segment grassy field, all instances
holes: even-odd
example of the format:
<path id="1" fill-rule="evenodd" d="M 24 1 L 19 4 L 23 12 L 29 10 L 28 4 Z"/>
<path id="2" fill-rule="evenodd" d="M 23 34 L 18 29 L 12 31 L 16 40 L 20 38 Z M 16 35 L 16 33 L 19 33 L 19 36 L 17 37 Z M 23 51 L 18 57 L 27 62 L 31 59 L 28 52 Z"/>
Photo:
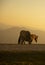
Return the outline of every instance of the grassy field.
<path id="1" fill-rule="evenodd" d="M 25 52 L 12 52 L 4 51 L 0 51 L 0 65 L 45 65 L 45 51 L 37 52 L 38 51 L 33 51 L 27 52 L 29 51 Z"/>

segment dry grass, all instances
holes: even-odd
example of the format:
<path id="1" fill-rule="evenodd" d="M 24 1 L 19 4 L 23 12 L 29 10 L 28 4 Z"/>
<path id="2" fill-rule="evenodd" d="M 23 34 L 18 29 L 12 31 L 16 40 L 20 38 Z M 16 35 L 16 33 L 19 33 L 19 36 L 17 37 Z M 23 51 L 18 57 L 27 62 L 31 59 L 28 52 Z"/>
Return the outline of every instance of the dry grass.
<path id="1" fill-rule="evenodd" d="M 32 51 L 28 52 L 16 52 L 18 53 L 13 52 L 9 52 L 5 51 L 4 53 L 4 51 L 2 52 L 1 50 L 0 55 L 0 65 L 45 65 L 45 52 L 41 51 L 43 52 Z"/>

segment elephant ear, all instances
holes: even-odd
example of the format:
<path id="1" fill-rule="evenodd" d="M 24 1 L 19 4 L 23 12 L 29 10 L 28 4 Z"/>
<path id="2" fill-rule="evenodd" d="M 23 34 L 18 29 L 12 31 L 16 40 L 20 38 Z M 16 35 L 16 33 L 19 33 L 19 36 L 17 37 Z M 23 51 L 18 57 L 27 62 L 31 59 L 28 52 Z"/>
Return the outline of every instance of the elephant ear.
<path id="1" fill-rule="evenodd" d="M 35 37 L 38 39 L 38 36 Z"/>
<path id="2" fill-rule="evenodd" d="M 33 38 L 37 44 L 38 37 L 39 36 L 35 34 L 31 34 L 31 38 L 33 42 Z"/>
<path id="3" fill-rule="evenodd" d="M 35 40 L 37 43 L 38 37 L 38 36 L 36 36 Z"/>

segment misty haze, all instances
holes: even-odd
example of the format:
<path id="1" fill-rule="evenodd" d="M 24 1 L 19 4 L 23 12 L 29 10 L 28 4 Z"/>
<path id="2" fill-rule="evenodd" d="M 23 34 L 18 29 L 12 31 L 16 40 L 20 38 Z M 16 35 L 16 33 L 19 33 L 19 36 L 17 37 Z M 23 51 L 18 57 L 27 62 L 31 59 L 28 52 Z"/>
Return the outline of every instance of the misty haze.
<path id="1" fill-rule="evenodd" d="M 34 34 L 37 34 L 38 36 L 38 41 L 39 42 L 35 43 L 35 41 L 32 42 L 32 44 L 41 44 L 45 44 L 45 32 L 44 31 L 36 30 L 38 29 L 35 30 L 34 28 L 24 27 L 14 27 L 9 25 L 5 25 L 1 23 L 0 26 L 0 43 L 2 44 L 6 44 L 4 43 L 9 44 L 18 44 L 18 40 L 19 36 L 21 30 L 27 30 Z"/>
<path id="2" fill-rule="evenodd" d="M 45 65 L 45 0 L 0 0 L 0 65 Z M 21 32 L 23 29 L 23 33 L 21 33 Z M 24 31 L 25 31 L 26 31 L 25 34 Z M 27 31 L 29 33 L 26 33 Z M 31 35 L 33 34 L 34 36 Z"/>

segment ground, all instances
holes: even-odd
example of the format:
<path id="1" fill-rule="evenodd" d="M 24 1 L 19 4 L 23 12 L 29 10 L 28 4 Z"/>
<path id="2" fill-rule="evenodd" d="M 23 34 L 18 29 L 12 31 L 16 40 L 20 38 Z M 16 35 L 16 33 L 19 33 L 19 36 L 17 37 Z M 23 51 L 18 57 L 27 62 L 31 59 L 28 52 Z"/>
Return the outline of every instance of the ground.
<path id="1" fill-rule="evenodd" d="M 45 65 L 45 51 L 40 51 L 42 52 L 38 51 L 32 51 L 28 52 L 30 51 L 25 52 L 21 52 L 9 51 L 11 52 L 7 51 L 0 51 L 0 65 Z"/>

